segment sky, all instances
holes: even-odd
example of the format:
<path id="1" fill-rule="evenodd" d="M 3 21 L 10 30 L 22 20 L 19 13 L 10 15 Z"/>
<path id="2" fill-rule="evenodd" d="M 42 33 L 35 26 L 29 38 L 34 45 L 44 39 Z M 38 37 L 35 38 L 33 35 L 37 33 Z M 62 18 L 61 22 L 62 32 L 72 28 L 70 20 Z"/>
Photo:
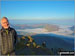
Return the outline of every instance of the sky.
<path id="1" fill-rule="evenodd" d="M 16 19 L 21 20 L 58 20 L 56 19 L 61 20 L 69 20 L 67 19 L 72 20 L 74 19 L 74 1 L 1 1 L 1 19 L 4 15 L 5 16 L 12 20 L 18 20 Z"/>

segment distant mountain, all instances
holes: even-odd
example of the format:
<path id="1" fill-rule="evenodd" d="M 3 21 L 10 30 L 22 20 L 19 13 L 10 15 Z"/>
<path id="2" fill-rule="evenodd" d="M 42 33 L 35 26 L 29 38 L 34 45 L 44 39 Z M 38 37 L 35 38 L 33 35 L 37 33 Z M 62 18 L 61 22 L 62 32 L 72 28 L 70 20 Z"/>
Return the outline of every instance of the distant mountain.
<path id="1" fill-rule="evenodd" d="M 28 29 L 33 28 L 28 25 L 24 24 L 25 25 L 16 24 L 14 25 L 12 25 L 10 26 L 16 29 Z"/>
<path id="2" fill-rule="evenodd" d="M 44 28 L 48 30 L 49 31 L 56 31 L 60 28 L 56 25 L 48 24 L 35 24 L 31 25 L 25 24 L 16 24 L 14 25 L 10 25 L 14 28 L 17 29 L 29 29 L 40 28 Z"/>
<path id="3" fill-rule="evenodd" d="M 59 30 L 59 26 L 55 25 L 47 24 L 43 27 L 46 29 L 50 32 L 53 31 L 58 31 Z"/>

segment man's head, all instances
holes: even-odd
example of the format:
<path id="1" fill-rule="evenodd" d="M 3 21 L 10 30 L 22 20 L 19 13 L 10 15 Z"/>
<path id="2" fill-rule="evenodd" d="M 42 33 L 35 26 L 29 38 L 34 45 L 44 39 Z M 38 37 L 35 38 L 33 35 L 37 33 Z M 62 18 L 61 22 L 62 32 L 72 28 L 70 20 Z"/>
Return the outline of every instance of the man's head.
<path id="1" fill-rule="evenodd" d="M 1 25 L 4 29 L 8 29 L 9 27 L 9 22 L 7 17 L 3 17 L 1 20 Z"/>

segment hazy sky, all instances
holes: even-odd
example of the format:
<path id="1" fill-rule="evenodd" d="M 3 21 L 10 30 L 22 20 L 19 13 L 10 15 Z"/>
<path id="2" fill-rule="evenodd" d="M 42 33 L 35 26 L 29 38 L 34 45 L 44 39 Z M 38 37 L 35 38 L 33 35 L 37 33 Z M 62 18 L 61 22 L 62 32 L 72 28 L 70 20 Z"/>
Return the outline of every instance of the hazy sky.
<path id="1" fill-rule="evenodd" d="M 70 19 L 74 19 L 74 1 L 1 1 L 1 17 L 5 16 L 9 18 L 10 19 L 17 19 L 32 20 L 55 20 L 60 19 L 58 20 L 66 19 L 64 20 Z"/>

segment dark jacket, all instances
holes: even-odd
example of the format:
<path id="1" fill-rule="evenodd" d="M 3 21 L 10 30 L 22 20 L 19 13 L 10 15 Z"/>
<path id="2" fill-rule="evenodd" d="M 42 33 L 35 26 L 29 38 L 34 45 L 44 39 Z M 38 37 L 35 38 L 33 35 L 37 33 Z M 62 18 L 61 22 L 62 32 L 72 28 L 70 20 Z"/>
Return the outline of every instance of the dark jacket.
<path id="1" fill-rule="evenodd" d="M 12 53 L 14 50 L 15 52 L 15 47 L 17 39 L 17 34 L 15 30 L 12 28 L 10 27 L 6 30 L 8 30 L 8 35 L 3 27 L 0 31 L 0 46 L 1 54 L 4 55 Z"/>

